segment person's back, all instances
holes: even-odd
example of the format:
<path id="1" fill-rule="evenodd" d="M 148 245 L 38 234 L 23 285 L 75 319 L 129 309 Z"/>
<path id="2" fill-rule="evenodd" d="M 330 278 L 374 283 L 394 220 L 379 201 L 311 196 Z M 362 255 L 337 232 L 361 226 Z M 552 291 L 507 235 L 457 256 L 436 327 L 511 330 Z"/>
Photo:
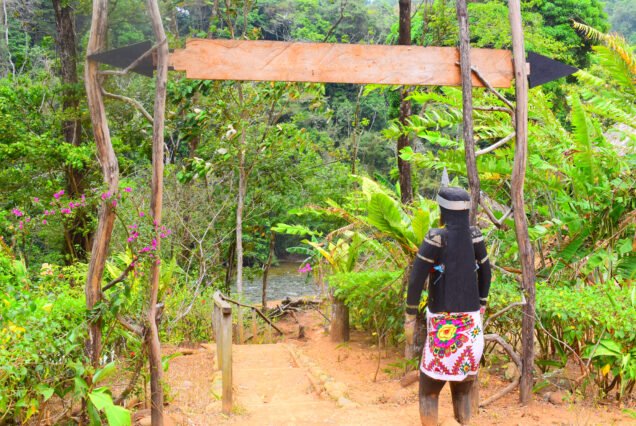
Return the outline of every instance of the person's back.
<path id="1" fill-rule="evenodd" d="M 447 380 L 451 382 L 455 416 L 460 423 L 467 423 L 470 417 L 469 392 L 478 369 L 484 346 L 481 316 L 486 305 L 491 277 L 490 267 L 483 237 L 477 227 L 469 227 L 470 195 L 461 188 L 441 188 L 438 197 L 441 213 L 441 221 L 446 227 L 430 229 L 418 252 L 411 271 L 407 296 L 405 331 L 408 345 L 412 343 L 413 330 L 422 292 L 430 273 L 427 306 L 427 336 L 420 364 L 420 414 L 423 425 L 437 425 L 438 395 Z"/>

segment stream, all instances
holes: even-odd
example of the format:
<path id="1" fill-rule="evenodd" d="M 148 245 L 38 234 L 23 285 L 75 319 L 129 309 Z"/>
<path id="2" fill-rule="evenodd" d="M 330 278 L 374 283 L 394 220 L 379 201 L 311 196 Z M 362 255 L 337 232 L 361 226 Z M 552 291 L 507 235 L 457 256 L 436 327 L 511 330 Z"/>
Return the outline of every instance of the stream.
<path id="1" fill-rule="evenodd" d="M 267 295 L 267 300 L 280 300 L 287 297 L 296 298 L 303 296 L 311 296 L 320 294 L 320 289 L 315 283 L 311 272 L 302 273 L 298 271 L 302 264 L 297 262 L 280 262 L 279 264 L 270 268 L 268 280 Z M 243 283 L 243 289 L 244 299 L 249 303 L 260 303 L 262 298 L 262 274 L 260 274 L 249 280 L 245 279 Z M 232 293 L 236 293 L 236 284 L 232 284 Z"/>

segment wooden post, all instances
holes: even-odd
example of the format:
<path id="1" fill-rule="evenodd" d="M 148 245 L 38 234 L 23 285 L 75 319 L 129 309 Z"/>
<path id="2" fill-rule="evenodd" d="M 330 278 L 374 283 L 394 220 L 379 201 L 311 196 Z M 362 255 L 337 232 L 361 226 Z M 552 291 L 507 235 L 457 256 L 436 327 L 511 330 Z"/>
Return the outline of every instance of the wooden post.
<path id="1" fill-rule="evenodd" d="M 215 336 L 216 348 L 216 359 L 217 369 L 221 370 L 222 366 L 221 349 L 222 345 L 221 338 L 222 338 L 221 329 L 221 314 L 219 306 L 215 302 L 214 306 L 213 319 L 214 332 Z"/>
<path id="2" fill-rule="evenodd" d="M 162 219 L 164 156 L 164 136 L 165 110 L 168 70 L 168 45 L 157 0 L 147 0 L 147 8 L 151 21 L 154 35 L 159 46 L 156 51 L 156 63 L 155 96 L 153 118 L 152 161 L 151 203 L 150 207 L 152 220 L 155 227 L 155 235 L 157 259 L 152 262 L 149 301 L 147 316 L 149 331 L 146 336 L 151 382 L 151 417 L 153 426 L 162 426 L 164 421 L 163 410 L 163 374 L 162 359 L 157 320 L 157 308 L 160 271 L 160 261 L 159 254 L 161 239 L 158 232 Z"/>
<path id="3" fill-rule="evenodd" d="M 118 189 L 119 175 L 118 162 L 112 144 L 102 94 L 102 90 L 98 75 L 99 65 L 96 61 L 88 59 L 89 55 L 102 51 L 106 47 L 107 29 L 108 0 L 94 0 L 93 5 L 91 27 L 87 49 L 87 58 L 85 68 L 85 85 L 94 137 L 97 149 L 97 158 L 102 168 L 103 178 L 111 195 L 115 197 Z M 101 285 L 111 237 L 115 219 L 115 210 L 111 200 L 102 201 L 99 211 L 98 226 L 94 235 L 94 239 L 85 288 L 85 293 L 87 309 L 91 310 L 101 299 Z M 89 339 L 87 343 L 88 354 L 94 368 L 98 368 L 100 363 L 102 334 L 101 333 L 101 319 L 89 323 Z"/>
<path id="4" fill-rule="evenodd" d="M 473 130 L 472 76 L 470 50 L 470 36 L 466 0 L 457 0 L 456 4 L 460 35 L 460 63 L 462 86 L 462 99 L 463 103 L 462 107 L 463 117 L 463 135 L 465 151 L 465 159 L 467 170 L 471 200 L 470 221 L 471 225 L 475 225 L 480 193 L 480 183 L 476 165 L 475 144 Z"/>
<path id="5" fill-rule="evenodd" d="M 533 251 L 529 238 L 527 221 L 524 203 L 524 185 L 527 157 L 528 127 L 528 88 L 523 31 L 519 0 L 509 0 L 509 16 L 512 36 L 513 58 L 515 81 L 516 107 L 515 119 L 516 135 L 516 142 L 512 175 L 511 190 L 515 228 L 521 263 L 523 289 L 527 303 L 523 306 L 522 327 L 522 369 L 520 383 L 520 400 L 522 404 L 531 403 L 533 383 L 532 373 L 534 362 L 535 291 L 535 272 Z"/>
<path id="6" fill-rule="evenodd" d="M 340 343 L 349 341 L 350 336 L 349 317 L 348 308 L 343 301 L 335 297 L 333 299 L 333 306 L 332 319 L 330 331 L 331 340 L 334 342 Z"/>
<path id="7" fill-rule="evenodd" d="M 254 342 L 256 341 L 258 330 L 257 324 L 256 311 L 254 310 L 251 311 L 252 315 L 252 333 L 253 337 L 252 338 Z"/>
<path id="8" fill-rule="evenodd" d="M 217 357 L 220 369 L 222 370 L 222 410 L 224 414 L 231 415 L 233 397 L 232 392 L 232 310 L 231 305 L 223 299 L 220 292 L 216 291 L 213 296 L 214 304 L 214 321 L 218 324 L 215 331 L 217 342 Z"/>
<path id="9" fill-rule="evenodd" d="M 266 341 L 267 343 L 271 343 L 273 342 L 272 331 L 272 327 L 270 326 L 266 326 Z"/>
<path id="10" fill-rule="evenodd" d="M 409 204 L 413 201 L 412 178 L 411 164 L 400 157 L 400 150 L 411 146 L 409 134 L 402 134 L 398 137 L 397 144 L 397 161 L 398 165 L 401 200 L 403 204 Z M 398 44 L 403 45 L 411 45 L 411 0 L 399 0 L 399 35 Z M 402 126 L 406 126 L 411 113 L 411 102 L 407 99 L 410 93 L 407 87 L 403 87 L 401 91 L 401 102 L 399 112 L 399 120 Z M 348 329 L 347 331 L 347 341 L 348 339 Z"/>
<path id="11" fill-rule="evenodd" d="M 221 356 L 223 368 L 222 369 L 222 409 L 224 413 L 230 415 L 232 408 L 232 334 L 232 317 L 231 308 L 228 307 L 229 313 L 224 308 L 222 315 L 222 324 L 221 328 L 222 340 L 222 351 Z"/>
<path id="12" fill-rule="evenodd" d="M 237 305 L 237 317 L 238 339 L 238 344 L 243 344 L 244 342 L 244 328 L 243 313 L 241 307 L 242 306 Z"/>
<path id="13" fill-rule="evenodd" d="M 462 85 L 462 93 L 463 133 L 465 152 L 465 159 L 471 200 L 470 217 L 470 224 L 475 226 L 480 194 L 480 182 L 476 164 L 475 145 L 473 130 L 472 76 L 470 52 L 470 34 L 466 0 L 457 0 L 456 5 L 457 17 L 459 25 L 459 37 L 460 65 Z M 470 408 L 477 414 L 479 407 L 479 382 L 476 376 L 472 384 L 470 396 Z"/>

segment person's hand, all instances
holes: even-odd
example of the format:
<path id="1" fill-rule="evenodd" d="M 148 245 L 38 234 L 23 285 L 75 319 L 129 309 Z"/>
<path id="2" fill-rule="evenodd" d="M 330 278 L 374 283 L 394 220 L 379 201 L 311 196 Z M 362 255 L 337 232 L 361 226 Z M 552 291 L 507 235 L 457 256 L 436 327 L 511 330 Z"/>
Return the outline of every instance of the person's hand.
<path id="1" fill-rule="evenodd" d="M 482 322 L 483 322 L 486 309 L 486 305 L 481 305 L 480 308 L 479 313 L 480 311 L 480 315 Z"/>
<path id="2" fill-rule="evenodd" d="M 404 331 L 407 345 L 413 345 L 414 341 L 415 326 L 416 320 L 416 315 L 405 314 Z"/>

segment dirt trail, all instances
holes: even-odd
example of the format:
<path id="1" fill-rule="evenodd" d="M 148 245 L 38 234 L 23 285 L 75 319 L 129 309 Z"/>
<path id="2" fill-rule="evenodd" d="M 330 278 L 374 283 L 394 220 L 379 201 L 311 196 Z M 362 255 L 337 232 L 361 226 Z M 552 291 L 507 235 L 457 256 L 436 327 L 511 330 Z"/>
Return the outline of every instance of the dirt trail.
<path id="1" fill-rule="evenodd" d="M 166 378 L 172 399 L 166 409 L 177 425 L 194 425 L 198 426 L 219 424 L 240 425 L 419 425 L 416 384 L 404 389 L 400 386 L 396 368 L 391 367 L 399 358 L 397 353 L 383 351 L 377 381 L 373 381 L 377 366 L 378 352 L 363 334 L 353 333 L 350 343 L 343 345 L 336 345 L 330 341 L 321 324 L 321 318 L 313 311 L 297 316 L 305 328 L 306 338 L 301 340 L 292 338 L 298 332 L 295 323 L 281 323 L 287 335 L 285 341 L 278 344 L 233 346 L 235 405 L 234 413 L 228 417 L 221 414 L 221 403 L 214 395 L 220 393 L 219 380 L 215 381 L 213 344 L 194 350 L 192 354 L 172 359 Z M 512 393 L 474 416 L 471 425 L 632 425 L 636 423 L 613 405 L 593 407 L 583 403 L 566 402 L 555 406 L 538 396 L 531 407 L 519 407 L 517 393 Z M 482 399 L 494 393 L 506 384 L 483 368 L 480 376 Z M 440 421 L 444 426 L 454 425 L 449 389 L 445 387 L 440 400 Z M 167 348 L 167 352 L 173 352 L 176 348 Z"/>

